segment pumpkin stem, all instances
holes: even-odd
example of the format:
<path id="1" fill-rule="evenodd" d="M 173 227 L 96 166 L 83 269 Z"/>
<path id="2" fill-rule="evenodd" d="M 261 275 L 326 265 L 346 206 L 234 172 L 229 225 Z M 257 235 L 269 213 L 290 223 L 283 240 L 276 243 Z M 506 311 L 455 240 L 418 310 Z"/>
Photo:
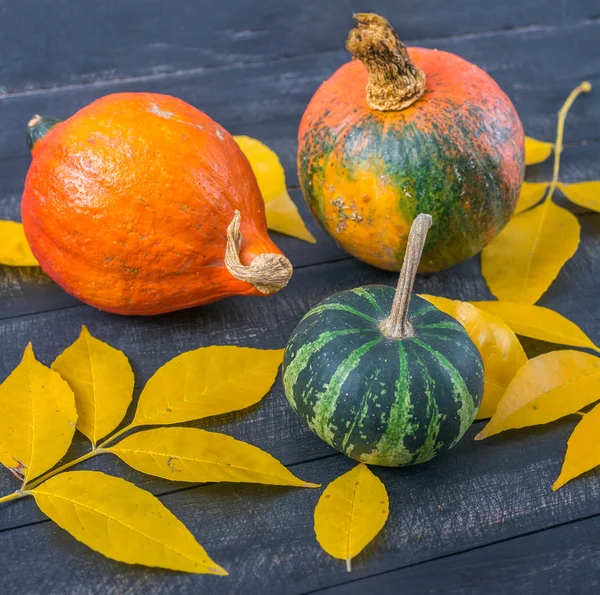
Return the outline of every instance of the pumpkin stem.
<path id="1" fill-rule="evenodd" d="M 30 150 L 32 150 L 37 141 L 44 137 L 52 128 L 62 121 L 61 120 L 51 116 L 46 116 L 34 115 L 27 124 L 27 130 L 26 134 L 27 144 Z"/>
<path id="2" fill-rule="evenodd" d="M 386 19 L 374 13 L 358 13 L 353 15 L 358 22 L 358 27 L 350 31 L 346 45 L 347 49 L 364 64 L 370 74 L 367 86 L 367 103 L 372 109 L 380 111 L 395 111 L 405 109 L 422 96 L 425 90 L 426 77 L 422 70 L 411 60 L 406 47 L 400 40 L 394 29 Z"/>
<path id="3" fill-rule="evenodd" d="M 421 214 L 416 217 L 411 226 L 405 255 L 389 318 L 383 321 L 381 327 L 382 331 L 389 339 L 398 340 L 414 336 L 414 330 L 409 320 L 408 315 L 409 306 L 417 270 L 419 265 L 428 231 L 432 224 L 432 216 L 427 214 Z"/>
<path id="4" fill-rule="evenodd" d="M 261 293 L 270 294 L 278 291 L 287 285 L 294 269 L 289 260 L 281 254 L 267 253 L 256 256 L 248 266 L 242 264 L 239 257 L 242 237 L 240 230 L 241 213 L 236 209 L 234 217 L 227 230 L 227 244 L 224 262 L 226 267 L 233 277 L 239 280 L 247 282 L 255 286 Z"/>

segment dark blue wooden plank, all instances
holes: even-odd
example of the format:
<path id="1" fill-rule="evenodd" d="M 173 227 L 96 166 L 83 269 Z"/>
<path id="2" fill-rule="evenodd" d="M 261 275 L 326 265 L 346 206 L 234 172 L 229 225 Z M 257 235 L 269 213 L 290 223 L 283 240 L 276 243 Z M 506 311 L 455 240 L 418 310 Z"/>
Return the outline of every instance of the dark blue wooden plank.
<path id="1" fill-rule="evenodd" d="M 483 11 L 478 0 L 459 0 L 444 3 L 437 0 L 406 0 L 399 4 L 384 0 L 372 0 L 367 7 L 358 0 L 262 0 L 230 0 L 226 3 L 148 0 L 106 0 L 102 2 L 57 0 L 50 3 L 40 0 L 21 4 L 3 0 L 0 4 L 0 37 L 4 48 L 10 48 L 10 58 L 0 62 L 0 87 L 6 92 L 23 91 L 59 85 L 77 84 L 140 76 L 157 78 L 176 71 L 269 61 L 308 53 L 332 51 L 341 47 L 348 30 L 352 25 L 351 13 L 367 9 L 380 12 L 396 22 L 405 40 L 410 42 L 427 39 L 434 43 L 449 36 L 462 35 L 472 38 L 491 31 L 519 28 L 534 31 L 552 26 L 585 21 L 598 16 L 596 0 L 574 0 L 567 5 L 539 0 L 514 0 L 491 3 Z"/>
<path id="2" fill-rule="evenodd" d="M 600 513 L 600 485 L 598 472 L 586 476 L 553 494 L 550 485 L 558 473 L 567 438 L 577 419 L 570 419 L 542 428 L 516 432 L 478 443 L 472 439 L 480 424 L 473 428 L 452 452 L 425 465 L 401 469 L 372 468 L 386 486 L 390 500 L 390 520 L 379 535 L 354 561 L 352 574 L 347 573 L 343 562 L 329 557 L 320 548 L 313 534 L 313 511 L 321 490 L 300 490 L 224 484 L 192 488 L 161 497 L 166 506 L 183 520 L 211 555 L 231 573 L 227 579 L 186 575 L 118 564 L 87 549 L 49 522 L 0 533 L 0 559 L 3 564 L 3 592 L 50 593 L 87 591 L 114 594 L 126 592 L 167 593 L 302 593 L 407 567 L 441 556 L 468 550 Z M 297 476 L 326 484 L 353 466 L 351 460 L 338 455 L 292 467 Z M 120 472 L 108 459 L 100 460 L 104 471 Z M 359 592 L 380 593 L 365 580 Z M 34 502 L 8 503 L 6 507 L 21 505 L 34 509 Z M 485 593 L 507 593 L 490 584 Z M 412 592 L 419 592 L 416 580 Z M 493 557 L 485 558 L 491 566 Z"/>
<path id="3" fill-rule="evenodd" d="M 509 593 L 513 595 L 529 595 L 536 593 L 591 595 L 600 592 L 600 516 L 595 517 L 537 532 L 530 535 L 459 554 L 446 556 L 441 559 L 373 577 L 344 584 L 334 588 L 314 591 L 326 595 L 362 595 L 367 592 L 382 595 L 398 593 L 400 584 L 403 595 L 478 595 L 482 593 Z"/>
<path id="4" fill-rule="evenodd" d="M 183 593 L 304 592 L 400 569 L 413 592 L 438 589 L 440 584 L 459 593 L 473 592 L 470 576 L 478 572 L 497 580 L 498 589 L 485 585 L 488 593 L 512 591 L 519 587 L 510 572 L 526 581 L 528 564 L 512 563 L 510 547 L 492 550 L 483 546 L 562 523 L 600 513 L 598 473 L 592 473 L 555 494 L 548 489 L 559 468 L 573 419 L 544 428 L 508 434 L 480 444 L 463 441 L 450 456 L 417 469 L 378 471 L 391 495 L 392 519 L 380 537 L 356 561 L 353 576 L 320 550 L 312 534 L 312 510 L 319 492 L 241 486 L 209 486 L 174 492 L 162 500 L 184 519 L 212 555 L 233 573 L 225 580 L 134 568 L 107 561 L 76 543 L 49 522 L 14 530 L 15 526 L 42 520 L 31 501 L 16 502 L 0 509 L 1 592 L 120 592 Z M 204 109 L 232 131 L 261 138 L 278 151 L 288 171 L 288 182 L 294 186 L 295 136 L 299 118 L 316 85 L 348 57 L 340 49 L 350 21 L 345 0 L 332 9 L 327 2 L 265 3 L 227 12 L 225 5 L 165 4 L 156 0 L 95 3 L 37 2 L 25 9 L 0 1 L 0 37 L 11 58 L 0 65 L 0 85 L 12 85 L 17 94 L 0 98 L 0 176 L 5 194 L 0 213 L 17 213 L 22 181 L 28 162 L 22 138 L 23 124 L 36 110 L 66 116 L 93 98 L 115 90 L 146 90 L 176 94 Z M 598 27 L 597 1 L 581 0 L 566 5 L 539 0 L 496 3 L 485 10 L 472 0 L 449 3 L 410 0 L 402 5 L 376 0 L 372 7 L 395 19 L 406 40 L 426 38 L 424 44 L 454 51 L 489 70 L 514 100 L 530 135 L 552 140 L 555 114 L 572 85 L 591 77 L 597 92 L 578 101 L 569 120 L 566 142 L 600 139 Z M 0 321 L 0 379 L 17 363 L 24 343 L 31 338 L 41 359 L 47 363 L 77 335 L 81 323 L 131 356 L 140 386 L 158 365 L 181 351 L 214 342 L 281 347 L 298 319 L 314 303 L 331 292 L 370 282 L 394 283 L 394 276 L 351 261 L 299 269 L 288 290 L 270 299 L 238 298 L 203 308 L 150 319 L 121 318 L 80 306 Z M 297 421 L 285 402 L 279 381 L 263 404 L 249 412 L 214 420 L 214 427 L 262 446 L 290 465 L 332 453 Z M 583 245 L 542 301 L 578 322 L 597 343 L 600 337 L 598 302 L 600 216 L 584 215 Z M 525 548 L 536 577 L 528 592 L 545 592 L 592 585 L 597 544 L 587 531 L 578 535 L 567 524 L 550 563 L 543 555 L 542 540 Z M 31 272 L 13 270 L 1 283 L 0 315 L 8 303 L 14 314 L 32 312 L 67 304 L 51 284 L 40 287 L 21 278 Z M 418 279 L 417 290 L 467 299 L 488 298 L 476 258 L 451 271 Z M 572 182 L 599 176 L 595 145 L 564 151 L 564 178 Z M 350 461 L 338 455 L 293 467 L 302 478 L 326 482 L 350 467 Z M 166 493 L 172 486 L 129 471 L 111 459 L 97 459 L 89 464 L 127 476 L 156 493 Z M 338 257 L 324 244 L 311 248 L 300 243 L 296 263 L 314 264 Z M 455 563 L 466 570 L 456 579 L 451 561 L 422 571 L 413 565 L 466 550 Z M 384 591 L 391 582 L 359 582 L 363 592 Z M 15 488 L 11 475 L 0 475 L 0 494 Z M 46 92 L 34 89 L 68 82 L 73 88 Z M 34 24 L 42 21 L 62 34 L 52 36 Z M 536 179 L 547 175 L 548 164 L 529 171 Z M 308 18 L 329 6 L 328 18 Z M 125 76 L 134 78 L 114 85 L 104 81 Z M 566 567 L 558 564 L 561 555 L 571 556 Z M 531 352 L 549 347 L 532 342 Z M 314 25 L 306 35 L 304 16 Z M 518 27 L 510 32 L 491 31 L 503 27 Z M 73 452 L 80 452 L 84 442 L 79 439 Z M 80 86 L 96 78 L 98 85 Z M 285 31 L 279 39 L 272 30 Z"/>
<path id="5" fill-rule="evenodd" d="M 5 378 L 18 363 L 25 344 L 31 340 L 39 360 L 49 365 L 62 349 L 75 339 L 84 323 L 97 337 L 126 352 L 136 372 L 136 383 L 139 389 L 160 365 L 184 351 L 211 344 L 233 344 L 276 348 L 283 347 L 296 324 L 308 309 L 335 292 L 371 283 L 395 284 L 396 276 L 353 260 L 343 262 L 299 269 L 286 290 L 268 298 L 241 297 L 222 301 L 212 305 L 162 316 L 146 318 L 125 317 L 104 313 L 83 305 L 47 313 L 0 320 L 0 344 L 12 347 L 0 352 L 0 379 Z M 299 424 L 285 402 L 279 381 L 263 407 L 256 408 L 251 415 L 241 414 L 218 422 L 238 437 L 260 445 L 287 462 L 298 462 L 332 452 Z M 580 325 L 594 341 L 600 342 L 600 320 L 597 309 L 597 280 L 600 275 L 600 215 L 581 217 L 584 228 L 584 242 L 576 256 L 563 270 L 552 289 L 553 294 L 541 302 L 556 309 Z M 417 277 L 416 292 L 466 299 L 489 299 L 490 295 L 480 274 L 476 258 L 449 271 Z M 20 509 L 0 521 L 0 529 L 32 521 L 31 509 Z M 0 494 L 14 489 L 12 475 L 0 475 Z M 530 356 L 555 347 L 531 342 L 528 347 Z M 161 490 L 163 486 L 154 487 L 153 479 L 147 485 L 154 490 Z M 80 439 L 78 448 L 84 447 Z"/>
<path id="6" fill-rule="evenodd" d="M 115 92 L 130 91 L 159 92 L 178 96 L 203 110 L 234 134 L 247 134 L 266 140 L 280 153 L 280 148 L 275 141 L 285 138 L 288 142 L 295 137 L 300 118 L 314 91 L 338 67 L 349 59 L 348 53 L 342 49 L 329 53 L 297 57 L 264 65 L 250 65 L 165 76 L 158 79 L 117 82 L 0 97 L 0 120 L 3 124 L 0 140 L 0 158 L 27 155 L 24 137 L 25 124 L 34 113 L 52 114 L 63 119 L 100 96 Z M 488 71 L 509 94 L 533 135 L 553 136 L 554 115 L 573 86 L 586 78 L 600 86 L 600 57 L 596 50 L 600 27 L 600 20 L 566 27 L 519 32 L 501 32 L 474 38 L 449 38 L 423 44 L 457 53 Z M 600 98 L 595 94 L 579 100 L 570 120 L 568 138 L 572 141 L 600 138 Z"/>

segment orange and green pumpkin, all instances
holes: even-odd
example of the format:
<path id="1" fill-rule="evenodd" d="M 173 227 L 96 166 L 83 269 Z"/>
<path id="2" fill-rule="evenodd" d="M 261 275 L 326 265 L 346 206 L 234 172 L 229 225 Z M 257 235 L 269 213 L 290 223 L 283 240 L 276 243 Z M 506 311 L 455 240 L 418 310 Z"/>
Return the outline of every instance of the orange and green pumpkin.
<path id="1" fill-rule="evenodd" d="M 489 75 L 474 65 L 451 53 L 423 48 L 405 48 L 385 18 L 370 14 L 358 14 L 359 27 L 350 32 L 347 46 L 357 59 L 340 67 L 317 91 L 306 109 L 299 130 L 298 170 L 302 191 L 314 215 L 331 237 L 353 256 L 383 269 L 400 270 L 410 226 L 418 212 L 430 212 L 437 223 L 427 241 L 420 271 L 440 271 L 476 254 L 502 230 L 514 212 L 524 174 L 524 132 L 513 104 Z"/>

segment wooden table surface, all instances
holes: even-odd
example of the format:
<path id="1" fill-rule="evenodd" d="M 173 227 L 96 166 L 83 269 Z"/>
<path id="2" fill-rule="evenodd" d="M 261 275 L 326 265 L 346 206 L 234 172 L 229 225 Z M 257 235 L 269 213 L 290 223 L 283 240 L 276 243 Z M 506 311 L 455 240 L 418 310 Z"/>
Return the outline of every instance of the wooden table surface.
<path id="1" fill-rule="evenodd" d="M 343 48 L 353 10 L 378 10 L 394 23 L 406 43 L 452 51 L 487 70 L 515 102 L 528 135 L 551 141 L 555 137 L 556 113 L 569 91 L 585 78 L 596 90 L 578 100 L 568 119 L 561 177 L 566 182 L 600 179 L 600 8 L 597 0 L 420 0 L 355 2 L 351 0 L 224 0 L 220 2 L 181 0 L 29 0 L 0 0 L 0 218 L 19 220 L 21 194 L 30 159 L 24 137 L 25 124 L 35 112 L 64 118 L 100 96 L 125 90 L 173 94 L 202 109 L 233 133 L 257 137 L 279 152 L 292 195 L 318 241 L 315 245 L 273 234 L 296 268 L 289 288 L 268 299 L 236 297 L 205 307 L 152 318 L 118 317 L 80 304 L 35 269 L 0 268 L 0 379 L 4 379 L 19 362 L 26 343 L 32 341 L 38 357 L 47 365 L 88 326 L 93 334 L 126 352 L 135 370 L 137 392 L 160 365 L 185 350 L 215 343 L 282 348 L 295 325 L 309 308 L 333 292 L 369 283 L 395 283 L 395 276 L 356 261 L 339 249 L 315 226 L 299 193 L 295 162 L 297 126 L 304 109 L 319 84 L 350 57 Z M 569 434 L 577 420 L 569 418 L 545 427 L 510 433 L 477 443 L 472 438 L 483 425 L 479 421 L 452 452 L 423 466 L 404 469 L 374 469 L 389 491 L 391 515 L 382 533 L 354 560 L 352 573 L 320 549 L 313 532 L 313 510 L 321 491 L 230 484 L 196 485 L 171 483 L 140 474 L 106 456 L 80 466 L 120 475 L 152 492 L 188 526 L 212 557 L 231 572 L 228 578 L 185 574 L 116 563 L 86 548 L 44 517 L 29 498 L 0 507 L 0 594 L 50 593 L 275 593 L 532 594 L 600 593 L 600 472 L 591 472 L 554 494 L 550 488 L 559 471 Z M 279 380 L 264 401 L 252 410 L 192 424 L 222 431 L 268 450 L 304 479 L 325 484 L 355 464 L 326 446 L 299 422 L 287 404 Z M 600 215 L 576 209 L 582 228 L 581 247 L 540 302 L 569 317 L 600 343 Z M 492 298 L 480 273 L 479 257 L 447 271 L 417 278 L 416 291 L 472 300 Z M 551 176 L 551 163 L 528 168 L 528 180 L 546 180 Z M 0 496 L 19 487 L 8 471 L 0 473 Z M 557 347 L 537 342 L 523 341 L 530 357 Z M 79 434 L 68 458 L 88 448 Z"/>

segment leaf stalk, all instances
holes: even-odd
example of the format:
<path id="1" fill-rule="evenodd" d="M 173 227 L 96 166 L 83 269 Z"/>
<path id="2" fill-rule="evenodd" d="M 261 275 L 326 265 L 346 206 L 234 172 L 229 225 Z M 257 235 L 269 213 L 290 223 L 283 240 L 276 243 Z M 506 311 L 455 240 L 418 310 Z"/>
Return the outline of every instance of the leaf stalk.
<path id="1" fill-rule="evenodd" d="M 589 93 L 592 89 L 592 85 L 588 81 L 584 81 L 574 89 L 570 93 L 563 105 L 558 112 L 557 131 L 554 147 L 554 156 L 553 175 L 549 190 L 544 201 L 548 201 L 552 197 L 555 190 L 559 184 L 558 180 L 560 165 L 561 154 L 563 150 L 563 140 L 565 123 L 567 115 L 576 98 L 582 93 Z"/>

